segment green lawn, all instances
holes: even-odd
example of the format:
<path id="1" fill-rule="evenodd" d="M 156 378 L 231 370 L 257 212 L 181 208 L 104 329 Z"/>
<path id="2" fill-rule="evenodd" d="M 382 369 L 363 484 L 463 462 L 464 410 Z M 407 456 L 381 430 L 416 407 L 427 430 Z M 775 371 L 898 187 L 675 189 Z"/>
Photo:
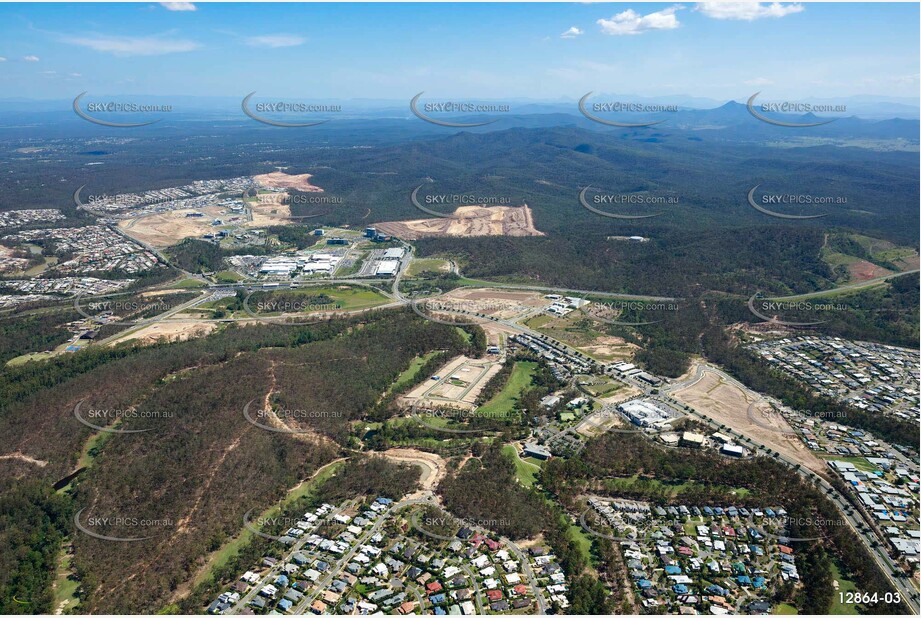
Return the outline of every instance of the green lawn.
<path id="1" fill-rule="evenodd" d="M 389 299 L 377 291 L 369 288 L 346 286 L 337 286 L 335 287 L 328 287 L 308 288 L 302 291 L 309 293 L 310 295 L 323 294 L 328 296 L 338 303 L 341 303 L 344 310 L 365 308 L 387 303 Z"/>
<path id="2" fill-rule="evenodd" d="M 583 528 L 577 523 L 572 523 L 569 528 L 569 535 L 577 544 L 580 552 L 585 560 L 586 564 L 592 564 L 591 546 L 592 542 Z"/>
<path id="3" fill-rule="evenodd" d="M 860 470 L 866 472 L 874 472 L 880 470 L 863 457 L 851 456 L 820 455 L 821 458 L 827 460 L 842 461 L 851 463 Z"/>
<path id="4" fill-rule="evenodd" d="M 188 278 L 180 281 L 170 286 L 177 289 L 193 289 L 205 287 L 207 284 L 202 281 L 197 279 Z"/>
<path id="5" fill-rule="evenodd" d="M 630 488 L 637 484 L 641 483 L 646 487 L 653 490 L 659 491 L 670 497 L 675 497 L 688 490 L 696 486 L 701 486 L 696 481 L 690 480 L 677 483 L 669 483 L 654 479 L 641 479 L 638 474 L 630 477 L 622 477 L 605 480 L 605 485 L 612 490 L 624 490 Z M 714 486 L 741 497 L 745 496 L 751 491 L 745 488 L 734 488 L 727 486 Z"/>
<path id="6" fill-rule="evenodd" d="M 793 606 L 788 604 L 782 603 L 774 607 L 772 611 L 773 614 L 782 615 L 798 615 L 798 610 Z"/>
<path id="7" fill-rule="evenodd" d="M 62 553 L 55 576 L 54 591 L 54 608 L 55 612 L 60 606 L 65 614 L 72 610 L 78 605 L 79 601 L 77 594 L 79 583 L 71 569 L 71 555 L 65 552 L 62 547 Z"/>
<path id="8" fill-rule="evenodd" d="M 859 590 L 856 585 L 852 580 L 844 578 L 837 563 L 833 561 L 831 570 L 833 579 L 838 581 L 839 587 L 835 592 L 833 596 L 833 602 L 830 611 L 830 615 L 859 615 L 857 605 L 846 604 L 842 603 L 840 593 L 846 593 Z"/>
<path id="9" fill-rule="evenodd" d="M 552 316 L 545 314 L 540 314 L 530 318 L 523 323 L 528 327 L 534 329 L 539 329 L 546 325 L 554 319 Z"/>
<path id="10" fill-rule="evenodd" d="M 339 305 L 337 309 L 341 311 L 369 308 L 391 302 L 388 298 L 376 290 L 357 286 L 327 286 L 309 287 L 305 286 L 293 290 L 285 289 L 278 292 L 290 298 L 293 295 L 302 295 L 306 297 L 316 297 L 324 294 L 332 300 L 331 310 L 336 310 L 332 305 Z M 225 308 L 237 301 L 233 296 L 197 305 L 199 309 L 210 309 Z M 249 304 L 252 311 L 258 314 L 255 301 L 251 297 Z M 235 317 L 248 317 L 244 311 L 235 312 Z M 266 316 L 277 315 L 277 312 L 265 312 Z M 269 301 L 272 296 L 271 291 L 264 300 Z"/>
<path id="11" fill-rule="evenodd" d="M 412 382 L 417 376 L 423 365 L 438 353 L 438 351 L 432 351 L 422 356 L 416 356 L 411 362 L 408 368 L 401 373 L 390 387 L 388 393 L 398 389 Z"/>
<path id="12" fill-rule="evenodd" d="M 526 487 L 531 487 L 537 481 L 537 475 L 540 467 L 520 458 L 515 446 L 509 444 L 502 447 L 502 453 L 509 457 L 514 461 L 516 468 L 516 473 L 518 481 Z"/>
<path id="13" fill-rule="evenodd" d="M 417 258 L 412 260 L 407 271 L 407 276 L 413 277 L 427 271 L 438 273 L 447 273 L 449 270 L 449 265 L 447 260 L 435 258 Z"/>
<path id="14" fill-rule="evenodd" d="M 226 270 L 217 272 L 214 276 L 216 280 L 220 283 L 231 283 L 243 280 L 245 277 L 233 271 Z"/>
<path id="15" fill-rule="evenodd" d="M 537 366 L 536 362 L 525 361 L 516 362 L 507 383 L 502 390 L 477 410 L 477 414 L 489 415 L 495 417 L 500 417 L 508 415 L 512 412 L 516 401 L 523 391 L 531 385 L 532 378 Z"/>
<path id="16" fill-rule="evenodd" d="M 46 352 L 35 352 L 29 353 L 10 359 L 7 363 L 8 366 L 16 366 L 24 364 L 30 361 L 44 361 L 57 355 L 56 352 Z"/>

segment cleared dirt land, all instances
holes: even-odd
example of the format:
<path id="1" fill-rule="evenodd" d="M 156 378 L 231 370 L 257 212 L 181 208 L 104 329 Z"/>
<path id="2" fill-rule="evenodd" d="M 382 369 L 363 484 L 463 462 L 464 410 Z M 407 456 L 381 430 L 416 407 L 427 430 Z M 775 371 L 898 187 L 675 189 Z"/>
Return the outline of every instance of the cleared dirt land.
<path id="1" fill-rule="evenodd" d="M 438 298 L 446 300 L 446 305 L 454 309 L 461 309 L 475 312 L 501 319 L 507 319 L 516 318 L 534 310 L 548 305 L 550 301 L 537 292 L 519 291 L 485 288 L 457 288 L 446 293 Z M 437 307 L 438 299 L 435 298 L 433 306 Z"/>
<path id="2" fill-rule="evenodd" d="M 608 362 L 631 361 L 640 347 L 619 337 L 608 335 L 604 332 L 606 324 L 592 320 L 590 315 L 581 310 L 576 310 L 565 316 L 557 317 L 544 313 L 535 316 L 524 322 L 527 326 L 561 341 L 572 347 L 601 361 Z"/>
<path id="3" fill-rule="evenodd" d="M 413 240 L 425 237 L 522 236 L 544 236 L 535 228 L 531 209 L 526 205 L 517 207 L 499 206 L 490 207 L 478 206 L 464 206 L 456 209 L 452 217 L 386 222 L 376 224 L 377 229 L 391 235 L 407 240 Z"/>
<path id="4" fill-rule="evenodd" d="M 625 431 L 635 429 L 626 420 L 613 413 L 606 413 L 602 412 L 588 416 L 575 428 L 578 433 L 587 437 L 594 437 L 604 433 L 612 428 Z"/>
<path id="5" fill-rule="evenodd" d="M 162 341 L 176 342 L 205 336 L 211 333 L 217 326 L 216 322 L 172 321 L 164 320 L 129 333 L 112 341 L 110 345 L 116 345 L 131 340 L 147 345 Z"/>
<path id="6" fill-rule="evenodd" d="M 280 171 L 269 173 L 252 177 L 265 188 L 280 188 L 284 189 L 288 188 L 306 192 L 323 192 L 323 189 L 310 183 L 311 174 L 290 175 Z"/>
<path id="7" fill-rule="evenodd" d="M 195 210 L 187 209 L 158 213 L 120 221 L 118 227 L 133 238 L 158 248 L 164 248 L 175 244 L 186 238 L 193 237 L 200 237 L 207 233 L 213 233 L 217 228 L 211 224 L 213 219 L 224 219 L 224 209 L 216 206 L 211 206 Z M 199 211 L 203 216 L 187 216 Z"/>
<path id="8" fill-rule="evenodd" d="M 769 406 L 760 395 L 733 383 L 728 382 L 720 375 L 701 365 L 697 365 L 690 379 L 671 393 L 673 397 L 718 422 L 726 425 L 756 442 L 774 450 L 826 477 L 827 471 L 823 461 L 814 456 L 780 415 L 772 412 Z M 750 405 L 756 422 L 748 417 Z"/>
<path id="9" fill-rule="evenodd" d="M 283 191 L 258 194 L 254 199 L 245 200 L 252 216 L 231 214 L 221 206 L 207 206 L 197 209 L 184 209 L 152 214 L 120 221 L 118 226 L 131 237 L 157 248 L 166 248 L 190 237 L 199 238 L 206 234 L 237 227 L 256 228 L 290 223 L 291 212 L 289 206 L 283 203 L 289 194 Z M 254 177 L 264 188 L 279 189 L 294 189 L 305 192 L 323 192 L 322 188 L 310 184 L 311 174 L 289 175 L 279 171 Z M 214 219 L 221 219 L 225 225 L 212 226 Z M 188 216 L 194 213 L 202 213 L 203 216 Z"/>
<path id="10" fill-rule="evenodd" d="M 288 195 L 285 191 L 278 193 L 265 193 L 259 194 L 255 200 L 251 200 L 247 202 L 252 214 L 252 220 L 246 224 L 249 227 L 259 227 L 289 223 L 288 219 L 291 215 L 290 206 L 284 202 Z"/>

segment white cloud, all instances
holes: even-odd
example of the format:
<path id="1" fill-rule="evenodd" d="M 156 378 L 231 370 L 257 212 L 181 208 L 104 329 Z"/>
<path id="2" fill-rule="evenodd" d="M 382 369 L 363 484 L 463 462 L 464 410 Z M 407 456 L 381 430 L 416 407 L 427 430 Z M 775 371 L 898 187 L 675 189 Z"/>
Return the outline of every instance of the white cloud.
<path id="1" fill-rule="evenodd" d="M 190 40 L 166 38 L 161 36 L 138 37 L 122 36 L 95 35 L 80 37 L 64 37 L 65 42 L 89 48 L 98 51 L 113 54 L 119 56 L 149 56 L 192 51 L 201 47 L 199 43 Z"/>
<path id="2" fill-rule="evenodd" d="M 697 4 L 696 9 L 711 18 L 725 20 L 737 20 L 752 21 L 756 19 L 771 17 L 778 18 L 788 15 L 802 12 L 805 8 L 799 3 L 782 4 L 776 1 L 770 4 L 755 2 L 703 2 Z"/>
<path id="3" fill-rule="evenodd" d="M 4 57 L 0 56 L 0 62 L 5 62 L 8 60 Z"/>
<path id="4" fill-rule="evenodd" d="M 191 2 L 160 2 L 160 5 L 170 11 L 196 11 L 197 7 Z"/>
<path id="5" fill-rule="evenodd" d="M 633 35 L 652 30 L 669 30 L 678 28 L 680 24 L 675 14 L 677 10 L 685 8 L 679 4 L 665 9 L 645 15 L 641 15 L 631 9 L 615 15 L 610 19 L 600 19 L 596 22 L 600 25 L 603 33 L 610 35 Z"/>
<path id="6" fill-rule="evenodd" d="M 27 55 L 22 58 L 23 61 L 30 62 L 39 62 L 40 58 L 34 55 Z"/>
<path id="7" fill-rule="evenodd" d="M 270 35 L 266 35 L 247 37 L 246 44 L 253 47 L 262 47 L 277 48 L 298 46 L 306 42 L 305 38 L 297 35 L 279 34 L 274 34 Z"/>
<path id="8" fill-rule="evenodd" d="M 580 29 L 574 26 L 573 26 L 561 34 L 560 37 L 566 39 L 574 38 L 583 34 L 584 32 Z"/>
<path id="9" fill-rule="evenodd" d="M 77 78 L 82 77 L 82 74 L 80 73 L 71 73 L 70 72 L 69 77 L 73 78 Z"/>
<path id="10" fill-rule="evenodd" d="M 747 85 L 754 86 L 763 86 L 772 85 L 774 82 L 769 79 L 763 77 L 759 77 L 749 80 L 743 82 Z"/>

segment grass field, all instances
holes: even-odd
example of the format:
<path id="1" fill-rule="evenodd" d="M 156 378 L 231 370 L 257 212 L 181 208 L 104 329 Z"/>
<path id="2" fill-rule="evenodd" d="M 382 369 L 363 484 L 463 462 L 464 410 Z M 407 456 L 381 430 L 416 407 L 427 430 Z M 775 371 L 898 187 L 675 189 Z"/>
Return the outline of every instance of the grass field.
<path id="1" fill-rule="evenodd" d="M 793 605 L 782 603 L 774 607 L 772 613 L 778 615 L 797 615 L 798 613 L 797 609 Z"/>
<path id="2" fill-rule="evenodd" d="M 586 564 L 593 564 L 591 549 L 592 542 L 583 528 L 578 523 L 572 523 L 569 528 L 569 536 L 576 542 L 580 552 L 585 560 Z"/>
<path id="3" fill-rule="evenodd" d="M 477 413 L 497 417 L 505 416 L 511 413 L 517 399 L 525 389 L 531 385 L 532 378 L 538 364 L 527 361 L 525 362 L 516 362 L 507 383 L 502 390 L 477 410 Z"/>
<path id="4" fill-rule="evenodd" d="M 171 287 L 177 289 L 193 289 L 202 288 L 208 285 L 203 281 L 196 279 L 188 278 L 180 281 L 172 285 Z"/>
<path id="5" fill-rule="evenodd" d="M 34 352 L 32 353 L 28 353 L 11 359 L 5 363 L 9 366 L 16 366 L 24 364 L 30 361 L 43 361 L 58 355 L 54 352 Z"/>
<path id="6" fill-rule="evenodd" d="M 389 302 L 389 299 L 377 291 L 372 289 L 356 287 L 335 286 L 337 287 L 319 287 L 303 289 L 301 291 L 309 295 L 325 294 L 331 298 L 336 302 L 342 304 L 341 308 L 345 310 L 366 308 L 375 306 Z"/>
<path id="7" fill-rule="evenodd" d="M 594 376 L 590 378 L 594 380 L 592 384 L 580 385 L 579 388 L 593 396 L 601 398 L 612 394 L 625 386 L 623 383 L 607 378 L 596 377 Z"/>
<path id="8" fill-rule="evenodd" d="M 546 314 L 540 314 L 525 320 L 525 325 L 531 328 L 535 329 L 539 329 L 546 325 L 554 319 L 554 317 Z"/>
<path id="9" fill-rule="evenodd" d="M 319 286 L 317 287 L 304 287 L 292 290 L 283 290 L 282 293 L 289 297 L 293 295 L 302 295 L 306 298 L 324 295 L 333 300 L 329 309 L 343 311 L 369 308 L 385 304 L 391 300 L 374 289 L 352 286 Z M 229 297 L 197 305 L 200 310 L 225 309 L 234 303 L 237 299 Z M 251 298 L 249 305 L 253 313 L 259 314 L 256 303 Z M 245 311 L 236 311 L 233 317 L 249 317 Z M 265 312 L 266 316 L 278 315 L 277 312 Z M 263 301 L 269 302 L 272 298 L 271 292 Z"/>
<path id="10" fill-rule="evenodd" d="M 53 606 L 56 613 L 58 608 L 62 608 L 62 613 L 67 613 L 72 610 L 78 605 L 79 601 L 77 594 L 79 583 L 71 569 L 71 555 L 62 549 L 62 553 L 60 557 L 55 577 L 54 588 L 54 599 Z"/>
<path id="11" fill-rule="evenodd" d="M 841 593 L 853 592 L 858 590 L 856 584 L 851 580 L 844 578 L 837 563 L 833 561 L 832 566 L 832 575 L 833 579 L 838 581 L 839 587 L 835 592 L 833 596 L 833 602 L 830 611 L 830 615 L 857 615 L 861 612 L 859 612 L 856 605 L 841 603 Z"/>
<path id="12" fill-rule="evenodd" d="M 860 470 L 866 472 L 874 472 L 880 470 L 878 468 L 862 457 L 851 456 L 819 455 L 822 459 L 830 461 L 839 461 L 848 462 L 852 464 Z"/>
<path id="13" fill-rule="evenodd" d="M 447 260 L 435 258 L 418 258 L 412 260 L 407 271 L 407 276 L 414 277 L 424 272 L 445 273 L 449 271 L 449 264 Z"/>
<path id="14" fill-rule="evenodd" d="M 641 479 L 638 474 L 630 477 L 623 477 L 606 480 L 605 485 L 614 490 L 624 490 L 630 488 L 638 483 L 644 483 L 646 487 L 658 490 L 671 497 L 675 497 L 698 484 L 693 480 L 676 483 L 668 483 L 654 479 Z M 750 491 L 745 488 L 734 488 L 726 486 L 723 488 L 732 492 L 736 495 L 742 497 L 746 496 Z"/>
<path id="15" fill-rule="evenodd" d="M 531 487 L 537 481 L 537 475 L 540 467 L 520 458 L 515 446 L 510 444 L 503 446 L 502 453 L 509 457 L 514 461 L 516 468 L 516 473 L 518 481 L 526 487 Z"/>
<path id="16" fill-rule="evenodd" d="M 412 380 L 416 378 L 423 365 L 438 353 L 437 351 L 432 351 L 424 355 L 415 357 L 411 362 L 408 368 L 401 373 L 390 387 L 388 393 L 397 390 L 405 385 L 409 384 Z"/>
<path id="17" fill-rule="evenodd" d="M 245 277 L 233 271 L 226 270 L 215 273 L 214 278 L 220 283 L 231 283 L 243 280 Z"/>

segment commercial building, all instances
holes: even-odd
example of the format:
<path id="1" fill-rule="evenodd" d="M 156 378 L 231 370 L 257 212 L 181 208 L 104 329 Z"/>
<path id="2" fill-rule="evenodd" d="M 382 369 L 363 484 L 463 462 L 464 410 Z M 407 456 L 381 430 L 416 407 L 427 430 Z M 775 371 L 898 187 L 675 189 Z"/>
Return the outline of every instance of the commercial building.
<path id="1" fill-rule="evenodd" d="M 618 408 L 630 421 L 639 426 L 644 427 L 648 427 L 659 426 L 669 422 L 673 419 L 673 415 L 648 401 L 636 400 L 632 400 L 619 405 Z"/>
<path id="2" fill-rule="evenodd" d="M 399 262 L 394 260 L 388 260 L 384 261 L 380 261 L 377 266 L 375 273 L 377 277 L 387 278 L 395 276 L 399 267 Z"/>
<path id="3" fill-rule="evenodd" d="M 725 443 L 720 450 L 721 453 L 729 456 L 738 457 L 743 457 L 746 452 L 744 448 L 738 445 L 730 443 Z"/>
<path id="4" fill-rule="evenodd" d="M 523 453 L 525 457 L 532 457 L 543 460 L 549 459 L 551 457 L 551 453 L 546 447 L 531 443 L 526 443 L 523 448 Z"/>
<path id="5" fill-rule="evenodd" d="M 696 432 L 684 431 L 681 437 L 681 445 L 698 448 L 703 446 L 706 437 Z"/>

